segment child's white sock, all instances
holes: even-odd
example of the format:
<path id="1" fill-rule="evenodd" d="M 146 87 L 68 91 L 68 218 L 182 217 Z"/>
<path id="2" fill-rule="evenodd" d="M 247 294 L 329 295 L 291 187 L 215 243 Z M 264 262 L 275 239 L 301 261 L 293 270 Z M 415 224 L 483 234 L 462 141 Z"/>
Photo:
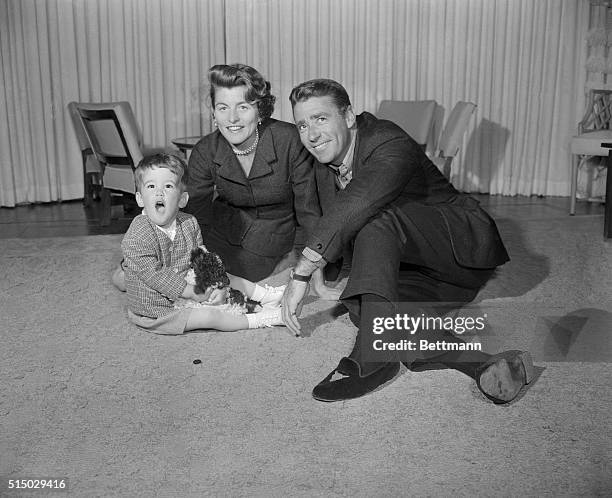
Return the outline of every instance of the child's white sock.
<path id="1" fill-rule="evenodd" d="M 282 308 L 278 307 L 274 308 L 266 308 L 259 312 L 255 313 L 249 313 L 245 315 L 248 322 L 248 328 L 250 329 L 267 327 L 280 326 L 284 325 L 282 318 Z"/>
<path id="2" fill-rule="evenodd" d="M 263 306 L 268 307 L 278 307 L 282 298 L 286 285 L 275 287 L 267 285 L 262 286 L 258 284 L 255 284 L 255 288 L 251 297 L 252 300 L 258 302 Z"/>

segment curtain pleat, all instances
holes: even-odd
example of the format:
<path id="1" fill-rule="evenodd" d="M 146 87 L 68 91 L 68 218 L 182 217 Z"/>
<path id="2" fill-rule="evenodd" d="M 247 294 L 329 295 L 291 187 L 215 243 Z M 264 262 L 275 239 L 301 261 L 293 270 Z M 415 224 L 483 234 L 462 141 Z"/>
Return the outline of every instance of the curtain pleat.
<path id="1" fill-rule="evenodd" d="M 439 103 L 435 134 L 439 135 L 445 120 L 457 101 L 468 100 L 479 105 L 465 136 L 464 144 L 454 162 L 452 179 L 456 186 L 465 191 L 512 195 L 569 195 L 569 158 L 568 144 L 583 108 L 584 39 L 588 26 L 589 3 L 585 0 L 313 0 L 226 0 L 226 29 L 237 36 L 227 36 L 227 60 L 251 64 L 269 78 L 278 100 L 275 117 L 289 121 L 292 117 L 288 96 L 293 85 L 311 78 L 330 77 L 342 82 L 350 93 L 355 110 L 375 112 L 382 99 L 409 100 L 434 99 Z"/>
<path id="2" fill-rule="evenodd" d="M 382 99 L 408 100 L 435 99 L 438 103 L 435 132 L 438 136 L 452 107 L 461 99 L 478 104 L 453 167 L 452 181 L 460 190 L 511 195 L 569 195 L 569 143 L 584 109 L 585 89 L 586 35 L 593 9 L 587 0 L 83 0 L 5 0 L 0 2 L 0 205 L 69 199 L 82 197 L 81 157 L 66 108 L 68 101 L 94 102 L 126 100 L 131 103 L 147 146 L 168 146 L 173 137 L 204 134 L 212 130 L 205 77 L 208 67 L 218 63 L 244 62 L 255 67 L 271 81 L 277 104 L 274 116 L 291 122 L 292 114 L 288 96 L 294 85 L 311 78 L 330 77 L 343 83 L 351 96 L 355 110 L 375 113 Z"/>
<path id="3" fill-rule="evenodd" d="M 81 155 L 67 110 L 69 101 L 92 102 L 127 101 L 131 104 L 142 133 L 144 145 L 148 147 L 168 147 L 172 138 L 211 132 L 210 112 L 204 104 L 203 79 L 209 66 L 224 61 L 223 0 L 12 0 L 3 0 L 0 4 L 0 50 L 2 91 L 0 98 L 0 206 L 11 206 L 26 202 L 41 202 L 79 198 L 83 195 Z"/>

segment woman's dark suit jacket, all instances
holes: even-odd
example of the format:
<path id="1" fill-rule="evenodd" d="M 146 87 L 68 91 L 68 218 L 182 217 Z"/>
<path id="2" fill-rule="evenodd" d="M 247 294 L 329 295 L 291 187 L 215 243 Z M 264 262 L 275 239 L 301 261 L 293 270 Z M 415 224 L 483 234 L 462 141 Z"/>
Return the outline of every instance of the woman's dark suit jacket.
<path id="1" fill-rule="evenodd" d="M 202 138 L 193 149 L 189 161 L 189 176 L 188 191 L 190 196 L 186 211 L 197 217 L 205 243 L 209 232 L 213 230 L 238 251 L 242 248 L 262 256 L 280 258 L 293 248 L 297 225 L 303 226 L 308 234 L 320 216 L 320 209 L 314 176 L 313 159 L 301 144 L 295 125 L 267 118 L 259 127 L 260 140 L 256 150 L 251 170 L 247 178 L 230 145 L 218 130 Z"/>
<path id="2" fill-rule="evenodd" d="M 315 167 L 323 215 L 306 244 L 329 261 L 335 261 L 342 253 L 342 248 L 355 237 L 367 222 L 386 210 L 396 216 L 410 221 L 401 225 L 415 227 L 432 241 L 440 237 L 450 241 L 456 262 L 463 267 L 480 269 L 493 268 L 504 263 L 509 259 L 494 222 L 472 197 L 459 193 L 445 178 L 413 139 L 392 122 L 378 119 L 365 111 L 357 117 L 357 139 L 353 163 L 353 178 L 346 189 L 336 192 L 334 174 L 328 166 L 316 163 Z M 411 207 L 415 203 L 431 207 L 431 209 L 418 209 L 418 216 Z M 433 223 L 434 217 L 442 221 Z M 401 238 L 407 235 L 400 233 Z"/>

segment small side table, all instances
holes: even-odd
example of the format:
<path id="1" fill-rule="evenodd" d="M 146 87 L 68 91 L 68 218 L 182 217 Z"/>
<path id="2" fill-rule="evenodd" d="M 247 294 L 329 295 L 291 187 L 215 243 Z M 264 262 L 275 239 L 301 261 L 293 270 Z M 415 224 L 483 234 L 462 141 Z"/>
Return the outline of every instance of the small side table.
<path id="1" fill-rule="evenodd" d="M 183 137 L 171 139 L 171 141 L 184 155 L 188 161 L 191 151 L 197 143 L 203 136 L 192 136 L 190 137 Z"/>

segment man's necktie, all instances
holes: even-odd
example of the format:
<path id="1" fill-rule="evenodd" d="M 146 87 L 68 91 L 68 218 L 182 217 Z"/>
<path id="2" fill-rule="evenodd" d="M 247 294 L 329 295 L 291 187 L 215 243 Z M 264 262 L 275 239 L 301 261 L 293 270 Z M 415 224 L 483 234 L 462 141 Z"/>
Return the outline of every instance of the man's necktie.
<path id="1" fill-rule="evenodd" d="M 337 174 L 338 180 L 342 189 L 343 189 L 347 186 L 351 179 L 350 171 L 347 165 L 342 164 L 339 167 L 336 174 Z"/>

